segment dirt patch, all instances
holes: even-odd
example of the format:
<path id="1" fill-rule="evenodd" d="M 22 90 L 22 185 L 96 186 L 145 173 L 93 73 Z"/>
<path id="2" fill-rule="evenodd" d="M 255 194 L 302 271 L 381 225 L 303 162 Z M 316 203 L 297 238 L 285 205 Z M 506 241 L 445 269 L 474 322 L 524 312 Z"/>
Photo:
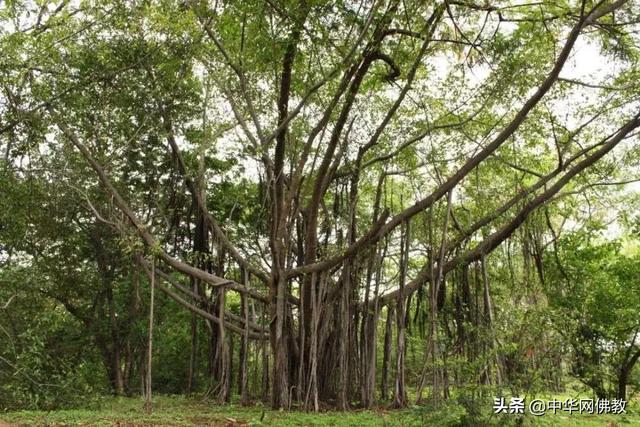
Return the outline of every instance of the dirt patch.
<path id="1" fill-rule="evenodd" d="M 187 420 L 195 426 L 210 427 L 210 426 L 221 427 L 243 427 L 250 426 L 248 422 L 231 418 L 227 418 L 222 420 L 218 419 L 202 418 L 191 418 Z"/>

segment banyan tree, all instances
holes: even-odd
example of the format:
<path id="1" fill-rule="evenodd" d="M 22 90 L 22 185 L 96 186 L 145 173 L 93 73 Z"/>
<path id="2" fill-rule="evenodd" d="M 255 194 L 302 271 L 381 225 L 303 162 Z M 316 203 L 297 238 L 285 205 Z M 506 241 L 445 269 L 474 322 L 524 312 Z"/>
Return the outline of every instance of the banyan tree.
<path id="1" fill-rule="evenodd" d="M 243 402 L 269 395 L 273 408 L 370 407 L 383 398 L 400 408 L 409 404 L 408 383 L 419 399 L 445 400 L 453 378 L 441 337 L 448 337 L 458 352 L 472 361 L 498 344 L 477 331 L 492 329 L 493 315 L 489 256 L 534 216 L 541 216 L 573 189 L 608 179 L 607 164 L 632 149 L 640 124 L 636 0 L 501 1 L 449 0 L 442 1 L 224 0 L 216 1 L 105 1 L 17 2 L 1 31 L 13 28 L 12 36 L 2 38 L 2 138 L 8 158 L 20 150 L 64 153 L 69 168 L 89 168 L 88 178 L 68 188 L 126 249 L 133 269 L 154 279 L 156 289 L 193 313 L 193 324 L 206 323 L 209 339 L 184 350 L 184 358 L 209 365 L 209 394 L 228 401 L 236 386 Z M 409 378 L 405 368 L 409 334 L 424 336 L 423 369 Z M 500 384 L 507 373 L 499 357 L 493 357 L 476 379 Z M 587 62 L 614 64 L 606 75 L 583 71 Z M 209 361 L 194 360 L 195 346 L 208 346 Z M 527 250 L 536 254 L 533 233 Z M 454 308 L 442 315 L 447 300 Z M 241 301 L 232 310 L 229 298 Z"/>

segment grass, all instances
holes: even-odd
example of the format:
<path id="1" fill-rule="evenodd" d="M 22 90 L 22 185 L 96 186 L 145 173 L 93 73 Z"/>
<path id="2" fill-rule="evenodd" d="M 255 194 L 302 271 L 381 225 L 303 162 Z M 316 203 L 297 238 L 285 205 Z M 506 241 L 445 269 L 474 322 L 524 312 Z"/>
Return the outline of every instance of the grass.
<path id="1" fill-rule="evenodd" d="M 402 410 L 363 410 L 347 412 L 332 411 L 319 413 L 309 413 L 298 411 L 273 411 L 259 404 L 247 407 L 232 404 L 221 406 L 212 402 L 178 396 L 159 396 L 154 399 L 154 409 L 152 414 L 146 415 L 141 398 L 106 398 L 90 403 L 91 409 L 79 409 L 48 411 L 22 411 L 0 414 L 0 427 L 15 426 L 119 426 L 124 427 L 153 426 L 363 426 L 389 426 L 460 425 L 458 412 L 465 413 L 461 406 L 453 405 L 433 413 L 423 408 L 413 408 Z M 521 421 L 523 426 L 609 426 L 640 425 L 640 406 L 636 402 L 633 407 L 628 407 L 625 415 L 599 415 L 561 414 L 538 417 L 527 415 Z M 507 426 L 517 424 L 514 415 L 494 415 L 486 422 L 475 425 L 494 425 Z M 554 396 L 559 400 L 570 396 Z"/>
<path id="2" fill-rule="evenodd" d="M 273 411 L 260 404 L 254 406 L 244 407 L 237 405 L 219 405 L 213 402 L 176 396 L 161 396 L 154 398 L 153 411 L 149 416 L 145 413 L 143 401 L 139 398 L 112 398 L 101 401 L 91 409 L 58 410 L 49 412 L 43 411 L 22 411 L 0 414 L 0 427 L 11 426 L 140 426 L 247 426 L 251 425 L 268 426 L 352 426 L 387 425 L 391 426 L 412 425 L 412 421 L 415 417 L 414 411 L 367 411 L 308 413 L 299 411 Z"/>

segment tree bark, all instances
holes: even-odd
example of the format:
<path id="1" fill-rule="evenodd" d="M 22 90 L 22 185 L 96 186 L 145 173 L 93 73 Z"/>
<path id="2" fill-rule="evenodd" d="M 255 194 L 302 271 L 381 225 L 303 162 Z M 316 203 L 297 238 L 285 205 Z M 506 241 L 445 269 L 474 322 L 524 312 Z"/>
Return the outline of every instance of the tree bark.
<path id="1" fill-rule="evenodd" d="M 390 371 L 392 332 L 392 328 L 394 311 L 392 306 L 387 306 L 387 317 L 385 325 L 385 330 L 383 354 L 381 386 L 381 397 L 383 401 L 388 399 L 389 384 L 388 383 Z"/>
<path id="2" fill-rule="evenodd" d="M 394 407 L 399 408 L 403 408 L 407 406 L 407 396 L 405 386 L 405 342 L 406 302 L 405 287 L 408 264 L 410 241 L 411 236 L 410 231 L 410 222 L 406 221 L 402 231 L 401 243 L 399 289 L 396 313 L 397 336 L 396 337 L 396 375 L 394 401 Z"/>
<path id="3" fill-rule="evenodd" d="M 153 343 L 154 310 L 155 294 L 155 259 L 152 260 L 150 280 L 150 295 L 149 318 L 148 331 L 147 354 L 146 374 L 145 381 L 146 388 L 145 389 L 145 409 L 149 415 L 152 411 L 152 365 Z"/>

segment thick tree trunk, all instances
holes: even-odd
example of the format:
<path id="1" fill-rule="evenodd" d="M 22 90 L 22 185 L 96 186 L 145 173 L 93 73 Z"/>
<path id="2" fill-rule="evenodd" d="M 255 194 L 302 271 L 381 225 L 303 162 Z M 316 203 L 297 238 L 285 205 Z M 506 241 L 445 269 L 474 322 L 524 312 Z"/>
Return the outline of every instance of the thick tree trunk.
<path id="1" fill-rule="evenodd" d="M 404 408 L 407 404 L 407 396 L 405 386 L 405 336 L 406 308 L 405 306 L 407 297 L 404 293 L 405 289 L 407 271 L 409 254 L 410 230 L 410 224 L 408 220 L 404 226 L 402 232 L 401 243 L 399 289 L 396 313 L 397 336 L 396 337 L 396 375 L 394 401 L 394 407 L 399 408 Z"/>
<path id="2" fill-rule="evenodd" d="M 122 369 L 121 350 L 121 346 L 119 332 L 119 327 L 116 315 L 116 311 L 111 283 L 109 282 L 106 289 L 107 300 L 109 316 L 109 326 L 111 334 L 111 353 L 110 351 L 112 378 L 114 391 L 117 396 L 122 396 L 125 392 L 125 388 Z"/>
<path id="3" fill-rule="evenodd" d="M 632 371 L 635 365 L 640 358 L 640 349 L 635 348 L 635 342 L 637 337 L 637 333 L 636 333 L 628 350 L 627 355 L 628 359 L 624 362 L 618 374 L 617 383 L 617 398 L 619 399 L 626 400 L 626 391 L 628 382 L 628 378 Z M 635 354 L 630 352 L 636 349 Z"/>
<path id="4" fill-rule="evenodd" d="M 249 328 L 245 326 L 245 331 L 242 338 L 242 343 L 239 352 L 238 386 L 238 392 L 239 392 L 242 405 L 249 405 L 248 386 L 248 369 L 249 347 Z M 249 325 L 249 298 L 245 295 L 241 296 L 242 311 L 244 316 L 245 324 Z M 242 271 L 244 285 L 248 285 L 248 280 L 246 276 L 245 270 Z"/>
<path id="5" fill-rule="evenodd" d="M 618 374 L 617 383 L 616 398 L 626 400 L 626 392 L 628 380 L 628 375 L 629 375 L 628 371 L 623 367 Z"/>
<path id="6" fill-rule="evenodd" d="M 235 346 L 234 347 L 235 341 L 233 334 L 228 334 L 227 337 L 228 343 L 227 347 L 226 368 L 226 372 L 225 397 L 224 402 L 228 404 L 231 400 L 232 391 L 233 387 L 232 386 L 234 378 L 233 375 L 233 365 Z"/>
<path id="7" fill-rule="evenodd" d="M 387 306 L 387 317 L 385 327 L 385 329 L 382 369 L 381 388 L 381 396 L 382 400 L 387 400 L 388 396 L 389 386 L 388 382 L 390 371 L 392 332 L 392 328 L 394 311 L 392 306 Z"/>
<path id="8" fill-rule="evenodd" d="M 351 279 L 351 262 L 344 266 L 343 272 L 342 289 L 340 301 L 339 337 L 339 383 L 338 408 L 346 411 L 349 407 L 348 391 L 349 393 L 349 349 L 350 309 Z"/>
<path id="9" fill-rule="evenodd" d="M 217 314 L 220 320 L 218 327 L 218 346 L 217 350 L 218 358 L 218 399 L 220 402 L 227 403 L 230 398 L 230 392 L 229 373 L 230 367 L 229 352 L 230 350 L 226 334 L 225 325 L 224 314 L 226 302 L 226 293 L 224 287 L 221 287 L 218 292 L 218 310 Z"/>
<path id="10" fill-rule="evenodd" d="M 150 414 L 152 410 L 152 364 L 153 342 L 154 311 L 155 293 L 155 260 L 152 260 L 150 280 L 150 295 L 149 318 L 147 350 L 146 376 L 145 379 L 145 408 L 147 413 Z"/>
<path id="11" fill-rule="evenodd" d="M 484 306 L 485 311 L 484 316 L 486 331 L 488 335 L 487 342 L 488 351 L 492 352 L 496 351 L 496 347 L 494 345 L 495 340 L 493 328 L 493 306 L 490 291 L 490 285 L 489 283 L 485 255 L 481 259 L 481 267 L 483 284 Z M 498 386 L 502 385 L 501 364 L 498 354 L 496 353 L 494 358 L 495 362 L 495 379 Z M 487 362 L 489 366 L 487 368 L 487 376 L 491 375 L 490 363 Z"/>
<path id="12" fill-rule="evenodd" d="M 265 403 L 268 401 L 270 386 L 271 383 L 270 378 L 269 354 L 267 348 L 266 341 L 262 341 L 261 347 L 262 361 L 262 378 L 261 385 L 262 395 L 262 399 Z M 262 314 L 263 318 L 267 318 L 268 310 L 264 305 L 262 309 Z"/>
<path id="13" fill-rule="evenodd" d="M 363 337 L 362 344 L 364 348 L 362 378 L 363 386 L 362 403 L 365 408 L 371 408 L 375 403 L 376 377 L 377 347 L 377 329 L 379 317 L 379 306 L 374 303 L 373 313 L 365 312 L 363 322 Z M 373 248 L 374 255 L 369 265 L 371 269 L 375 269 L 375 284 L 373 296 L 374 300 L 378 299 L 382 270 L 382 260 L 386 251 L 386 247 L 378 252 Z M 370 287 L 370 274 L 368 274 L 368 279 L 366 283 L 367 289 Z M 366 306 L 368 311 L 368 291 L 367 293 Z"/>
<path id="14" fill-rule="evenodd" d="M 190 343 L 191 341 L 190 350 L 189 363 L 187 383 L 187 393 L 191 393 L 194 389 L 195 386 L 194 381 L 195 372 L 196 368 L 197 348 L 198 326 L 197 319 L 197 315 L 194 313 L 192 313 L 190 325 Z M 192 290 L 197 296 L 199 293 L 197 283 L 195 279 L 191 278 L 192 284 Z"/>
<path id="15" fill-rule="evenodd" d="M 275 275 L 273 279 L 272 292 L 271 299 L 272 299 L 270 312 L 272 320 L 270 326 L 271 346 L 273 358 L 271 400 L 272 398 L 272 409 L 289 408 L 289 374 L 288 370 L 289 364 L 289 340 L 285 333 L 286 308 L 284 298 L 286 290 L 285 281 L 283 275 Z"/>

